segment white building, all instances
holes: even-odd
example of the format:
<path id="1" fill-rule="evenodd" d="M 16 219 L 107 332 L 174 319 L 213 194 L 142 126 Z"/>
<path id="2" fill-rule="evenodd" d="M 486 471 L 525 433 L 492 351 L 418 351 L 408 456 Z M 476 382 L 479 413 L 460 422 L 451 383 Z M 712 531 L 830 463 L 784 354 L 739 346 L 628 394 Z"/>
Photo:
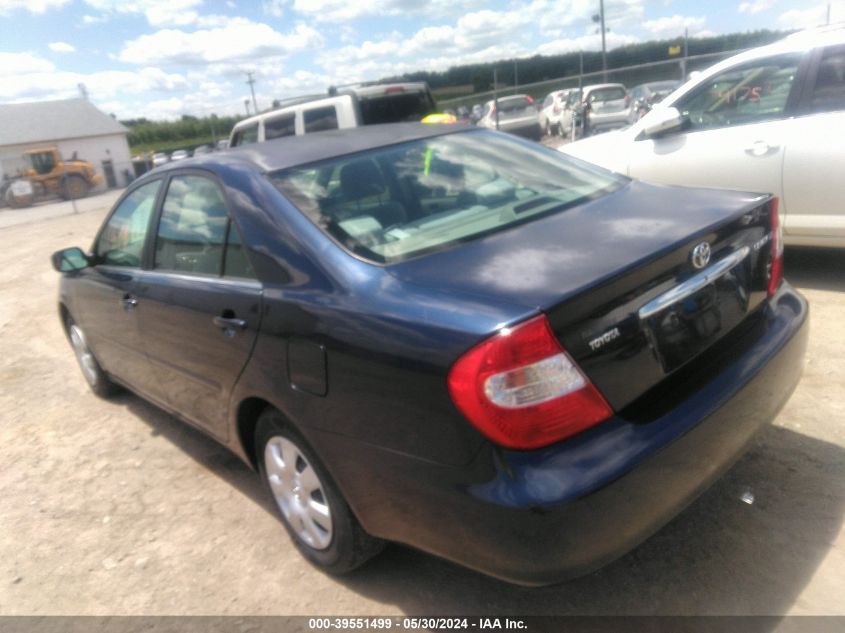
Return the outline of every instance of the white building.
<path id="1" fill-rule="evenodd" d="M 122 187 L 128 184 L 125 171 L 132 171 L 127 135 L 128 129 L 85 99 L 64 100 L 0 105 L 0 181 L 6 175 L 12 177 L 26 165 L 23 155 L 26 150 L 44 147 L 57 146 L 64 159 L 69 160 L 76 154 L 78 159 L 91 162 L 104 181 L 103 187 Z"/>

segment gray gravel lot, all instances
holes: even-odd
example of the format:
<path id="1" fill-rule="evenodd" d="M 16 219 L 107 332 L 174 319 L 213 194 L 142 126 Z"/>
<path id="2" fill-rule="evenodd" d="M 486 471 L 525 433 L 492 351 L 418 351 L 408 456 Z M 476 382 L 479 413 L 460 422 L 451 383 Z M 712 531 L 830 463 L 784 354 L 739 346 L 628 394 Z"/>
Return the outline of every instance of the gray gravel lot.
<path id="1" fill-rule="evenodd" d="M 480 614 L 845 614 L 845 535 L 842 528 L 845 499 L 845 252 L 789 250 L 786 274 L 810 300 L 812 332 L 804 378 L 786 408 L 739 463 L 691 507 L 635 551 L 595 574 L 557 586 L 532 590 L 511 586 L 403 547 L 393 546 L 361 571 L 343 578 L 331 578 L 313 569 L 297 555 L 273 513 L 256 477 L 225 449 L 137 397 L 125 394 L 112 401 L 99 400 L 88 391 L 60 328 L 56 310 L 57 274 L 50 269 L 49 253 L 64 246 L 88 246 L 107 209 L 101 208 L 67 216 L 45 204 L 31 222 L 0 228 L 0 491 L 0 614 Z M 752 506 L 739 500 L 748 489 L 756 496 Z"/>

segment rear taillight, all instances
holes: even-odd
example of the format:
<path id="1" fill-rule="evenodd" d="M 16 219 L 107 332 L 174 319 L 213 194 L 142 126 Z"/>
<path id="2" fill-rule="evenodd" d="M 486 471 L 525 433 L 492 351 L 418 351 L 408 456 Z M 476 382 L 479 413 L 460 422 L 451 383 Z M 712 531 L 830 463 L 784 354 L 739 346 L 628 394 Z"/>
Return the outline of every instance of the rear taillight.
<path id="1" fill-rule="evenodd" d="M 448 386 L 451 397 L 458 408 L 481 433 L 503 447 L 518 449 L 534 449 L 562 440 L 612 416 L 612 410 L 603 397 L 567 354 L 555 337 L 545 316 L 540 315 L 512 328 L 506 328 L 468 351 L 455 362 L 448 375 Z"/>
<path id="2" fill-rule="evenodd" d="M 385 89 L 384 94 L 393 94 L 404 93 L 405 91 L 404 87 L 400 86 L 392 86 Z"/>
<path id="3" fill-rule="evenodd" d="M 530 95 L 526 95 L 525 99 L 530 105 L 534 105 L 534 99 Z"/>
<path id="4" fill-rule="evenodd" d="M 772 242 L 771 261 L 769 273 L 768 294 L 770 296 L 774 295 L 779 288 L 783 279 L 783 262 L 784 256 L 783 233 L 782 224 L 779 217 L 778 206 L 778 198 L 774 197 L 770 202 L 770 218 L 772 234 Z"/>

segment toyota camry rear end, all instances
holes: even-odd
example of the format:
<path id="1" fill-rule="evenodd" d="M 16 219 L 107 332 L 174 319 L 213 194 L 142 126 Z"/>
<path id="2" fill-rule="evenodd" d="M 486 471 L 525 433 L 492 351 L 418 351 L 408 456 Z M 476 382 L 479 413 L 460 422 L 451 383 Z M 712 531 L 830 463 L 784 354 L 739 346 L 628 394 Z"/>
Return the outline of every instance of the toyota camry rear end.
<path id="1" fill-rule="evenodd" d="M 628 551 L 675 516 L 741 455 L 757 431 L 774 418 L 800 379 L 808 331 L 806 302 L 783 278 L 783 245 L 776 198 L 763 194 L 657 186 L 633 181 L 510 135 L 478 129 L 403 124 L 330 132 L 274 141 L 171 168 L 210 172 L 225 195 L 230 221 L 250 263 L 248 289 L 260 302 L 243 315 L 227 309 L 208 321 L 225 325 L 214 345 L 255 335 L 249 358 L 227 395 L 229 429 L 215 435 L 261 472 L 297 547 L 312 562 L 330 571 L 348 571 L 376 553 L 382 540 L 401 542 L 514 583 L 544 584 L 583 574 Z M 178 333 L 186 308 L 171 320 L 169 346 L 142 340 L 150 367 L 166 366 L 155 357 L 198 331 Z M 212 298 L 224 309 L 237 283 L 223 279 Z M 96 324 L 74 323 L 91 343 L 90 358 L 98 357 Z M 70 272 L 63 287 L 68 314 L 77 314 L 72 281 Z M 180 272 L 171 301 L 186 291 L 185 272 Z M 178 414 L 201 423 L 202 415 L 173 406 Z M 143 318 L 147 298 L 138 294 L 135 306 Z M 192 197 L 191 218 L 201 211 L 201 198 Z M 105 363 L 104 373 L 132 385 Z"/>

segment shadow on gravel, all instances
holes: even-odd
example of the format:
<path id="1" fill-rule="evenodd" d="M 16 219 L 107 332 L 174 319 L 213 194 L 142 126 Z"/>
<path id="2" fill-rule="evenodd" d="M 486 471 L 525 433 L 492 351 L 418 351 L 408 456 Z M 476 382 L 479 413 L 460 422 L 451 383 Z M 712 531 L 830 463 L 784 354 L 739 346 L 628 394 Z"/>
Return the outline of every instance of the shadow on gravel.
<path id="1" fill-rule="evenodd" d="M 845 292 L 845 249 L 823 249 L 799 247 L 787 247 L 785 251 L 785 276 L 790 283 L 799 289 L 804 288 Z"/>
<path id="2" fill-rule="evenodd" d="M 272 500 L 267 495 L 257 474 L 244 464 L 237 456 L 202 432 L 183 422 L 151 403 L 128 391 L 115 398 L 114 402 L 124 406 L 141 421 L 149 426 L 153 435 L 160 435 L 182 450 L 186 454 L 251 499 L 268 512 L 275 514 Z"/>
<path id="3" fill-rule="evenodd" d="M 701 615 L 706 614 L 777 615 L 787 613 L 822 561 L 842 526 L 845 504 L 845 449 L 783 428 L 771 426 L 764 430 L 746 455 L 706 493 L 667 526 L 629 554 L 591 575 L 550 587 L 524 588 L 498 581 L 406 547 L 392 546 L 358 572 L 337 579 L 348 588 L 378 602 L 397 605 L 405 614 L 446 615 Z M 127 394 L 120 399 L 140 420 L 267 511 L 275 512 L 258 479 L 240 460 L 208 437 L 134 395 Z M 739 497 L 749 489 L 756 497 L 752 506 L 741 501 Z"/>

